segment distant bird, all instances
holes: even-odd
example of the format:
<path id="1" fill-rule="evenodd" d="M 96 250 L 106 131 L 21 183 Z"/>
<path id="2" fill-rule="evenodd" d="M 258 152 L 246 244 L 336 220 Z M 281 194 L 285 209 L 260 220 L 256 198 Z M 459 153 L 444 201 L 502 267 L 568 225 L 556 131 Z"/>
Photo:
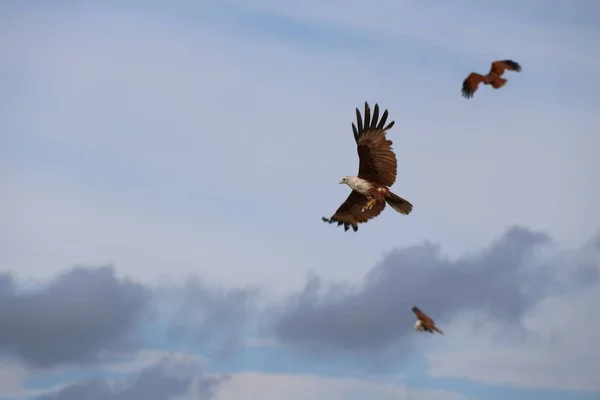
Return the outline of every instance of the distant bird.
<path id="1" fill-rule="evenodd" d="M 380 214 L 386 206 L 386 201 L 394 210 L 406 216 L 411 212 L 413 207 L 411 203 L 391 192 L 389 188 L 395 182 L 397 173 L 397 161 L 396 156 L 391 147 L 392 141 L 386 139 L 386 133 L 396 122 L 392 121 L 385 127 L 388 115 L 388 111 L 386 109 L 378 122 L 379 110 L 378 104 L 375 105 L 372 118 L 369 105 L 365 101 L 364 127 L 359 109 L 356 108 L 357 125 L 352 124 L 353 133 L 356 142 L 359 159 L 359 167 L 358 176 L 344 176 L 339 183 L 348 185 L 352 191 L 346 200 L 330 218 L 322 217 L 323 221 L 330 223 L 337 222 L 338 226 L 343 225 L 346 232 L 351 225 L 354 232 L 358 231 L 358 223 L 364 223 Z"/>
<path id="2" fill-rule="evenodd" d="M 490 71 L 486 76 L 473 72 L 464 80 L 461 92 L 466 99 L 472 98 L 480 83 L 487 85 L 491 85 L 495 89 L 501 88 L 506 84 L 507 80 L 501 77 L 505 70 L 520 72 L 522 67 L 516 62 L 512 60 L 501 60 L 492 62 Z"/>
<path id="3" fill-rule="evenodd" d="M 443 335 L 443 331 L 436 327 L 434 321 L 417 307 L 413 305 L 412 310 L 416 315 L 418 319 L 415 324 L 414 329 L 419 332 L 427 331 L 433 334 L 434 330 Z"/>

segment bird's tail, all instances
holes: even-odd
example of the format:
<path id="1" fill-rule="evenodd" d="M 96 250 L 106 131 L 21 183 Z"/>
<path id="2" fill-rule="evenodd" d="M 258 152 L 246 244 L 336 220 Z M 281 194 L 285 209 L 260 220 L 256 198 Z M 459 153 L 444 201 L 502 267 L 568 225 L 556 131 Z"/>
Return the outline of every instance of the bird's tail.
<path id="1" fill-rule="evenodd" d="M 498 89 L 502 87 L 506 84 L 507 80 L 503 78 L 499 77 L 496 77 L 491 83 L 494 89 Z"/>
<path id="2" fill-rule="evenodd" d="M 444 334 L 443 331 L 438 328 L 434 326 L 433 329 L 434 330 L 443 335 Z"/>
<path id="3" fill-rule="evenodd" d="M 406 200 L 389 191 L 385 198 L 386 202 L 395 210 L 400 213 L 404 215 L 408 215 L 412 211 L 413 205 Z"/>

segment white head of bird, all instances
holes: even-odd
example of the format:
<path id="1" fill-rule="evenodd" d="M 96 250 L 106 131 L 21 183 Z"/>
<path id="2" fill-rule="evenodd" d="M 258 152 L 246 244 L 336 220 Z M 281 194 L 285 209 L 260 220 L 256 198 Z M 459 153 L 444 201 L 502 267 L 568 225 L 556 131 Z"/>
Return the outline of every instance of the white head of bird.
<path id="1" fill-rule="evenodd" d="M 354 190 L 364 195 L 368 194 L 370 187 L 371 189 L 371 184 L 367 181 L 356 176 L 344 176 L 339 182 L 339 184 L 345 184 Z"/>
<path id="2" fill-rule="evenodd" d="M 353 183 L 357 180 L 358 180 L 358 177 L 352 176 L 344 176 L 339 182 L 339 184 L 346 184 L 350 186 Z"/>

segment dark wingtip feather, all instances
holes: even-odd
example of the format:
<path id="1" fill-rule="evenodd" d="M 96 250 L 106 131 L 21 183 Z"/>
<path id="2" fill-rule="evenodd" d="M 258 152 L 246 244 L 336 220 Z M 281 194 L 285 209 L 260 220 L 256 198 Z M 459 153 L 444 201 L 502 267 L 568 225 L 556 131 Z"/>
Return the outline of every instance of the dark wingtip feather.
<path id="1" fill-rule="evenodd" d="M 365 100 L 365 108 L 364 113 L 362 117 L 358 109 L 356 109 L 357 117 L 357 125 L 352 124 L 354 137 L 356 142 L 365 130 L 376 129 L 388 130 L 394 125 L 395 121 L 391 121 L 386 127 L 385 124 L 388 118 L 388 111 L 386 108 L 379 119 L 380 108 L 376 102 L 373 111 L 371 115 L 371 109 L 368 103 Z"/>
<path id="2" fill-rule="evenodd" d="M 334 220 L 333 217 L 329 218 L 323 217 L 321 217 L 323 221 L 330 224 L 335 223 L 337 222 L 337 226 L 343 225 L 344 227 L 344 231 L 348 231 L 351 226 L 353 230 L 355 233 L 358 229 L 358 227 L 350 224 L 350 223 L 339 221 Z"/>
<path id="3" fill-rule="evenodd" d="M 473 91 L 465 84 L 463 84 L 463 88 L 461 90 L 462 96 L 466 98 L 467 99 L 469 99 L 473 97 Z"/>
<path id="4" fill-rule="evenodd" d="M 470 80 L 474 75 L 478 75 L 473 72 L 463 80 L 461 92 L 463 97 L 467 99 L 473 97 L 474 91 L 471 87 L 470 84 Z"/>
<path id="5" fill-rule="evenodd" d="M 364 124 L 364 129 L 366 130 L 370 128 L 371 124 L 371 111 L 369 106 L 367 102 L 365 102 Z"/>
<path id="6" fill-rule="evenodd" d="M 373 111 L 372 120 L 370 127 L 371 129 L 375 129 L 378 122 L 379 116 L 379 107 L 377 103 L 376 103 Z"/>
<path id="7" fill-rule="evenodd" d="M 388 117 L 388 110 L 386 109 L 382 115 L 381 119 L 380 119 L 379 123 L 376 128 L 378 129 L 382 129 L 386 122 Z"/>
<path id="8" fill-rule="evenodd" d="M 357 126 L 358 133 L 362 132 L 363 128 L 363 123 L 361 114 L 359 109 L 357 108 L 356 108 Z"/>
<path id="9" fill-rule="evenodd" d="M 521 72 L 521 68 L 520 64 L 512 60 L 505 60 L 504 62 L 512 68 L 517 72 Z"/>

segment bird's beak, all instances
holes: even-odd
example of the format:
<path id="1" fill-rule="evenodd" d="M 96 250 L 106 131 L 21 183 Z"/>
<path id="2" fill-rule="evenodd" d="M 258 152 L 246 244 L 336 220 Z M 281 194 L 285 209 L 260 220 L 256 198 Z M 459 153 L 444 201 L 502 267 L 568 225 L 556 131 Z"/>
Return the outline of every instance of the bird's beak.
<path id="1" fill-rule="evenodd" d="M 341 181 L 340 179 L 339 184 L 343 184 L 344 183 L 342 179 Z"/>

